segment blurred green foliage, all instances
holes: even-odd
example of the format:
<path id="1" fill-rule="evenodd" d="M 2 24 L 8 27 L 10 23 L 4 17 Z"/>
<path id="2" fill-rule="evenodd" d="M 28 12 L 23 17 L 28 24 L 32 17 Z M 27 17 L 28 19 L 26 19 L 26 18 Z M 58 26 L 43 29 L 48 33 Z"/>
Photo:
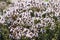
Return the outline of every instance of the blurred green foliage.
<path id="1" fill-rule="evenodd" d="M 34 22 L 36 24 L 42 22 L 39 20 L 35 19 Z"/>
<path id="2" fill-rule="evenodd" d="M 40 8 L 35 7 L 31 7 L 30 10 L 39 12 L 40 10 Z"/>
<path id="3" fill-rule="evenodd" d="M 34 11 L 30 13 L 31 17 L 34 17 Z"/>
<path id="4" fill-rule="evenodd" d="M 55 25 L 56 25 L 54 30 L 52 30 L 51 31 L 50 26 L 45 27 L 46 31 L 47 32 L 42 34 L 41 32 L 39 32 L 39 36 L 37 40 L 60 40 L 60 22 L 56 21 L 55 20 Z"/>
<path id="5" fill-rule="evenodd" d="M 48 2 L 50 0 L 45 0 L 43 1 Z"/>
<path id="6" fill-rule="evenodd" d="M 46 14 L 43 14 L 42 17 L 45 18 L 46 16 Z"/>
<path id="7" fill-rule="evenodd" d="M 0 30 L 1 28 L 0 33 L 0 37 L 1 35 L 0 40 L 10 40 L 9 35 L 9 30 L 7 26 L 7 25 L 0 24 Z"/>

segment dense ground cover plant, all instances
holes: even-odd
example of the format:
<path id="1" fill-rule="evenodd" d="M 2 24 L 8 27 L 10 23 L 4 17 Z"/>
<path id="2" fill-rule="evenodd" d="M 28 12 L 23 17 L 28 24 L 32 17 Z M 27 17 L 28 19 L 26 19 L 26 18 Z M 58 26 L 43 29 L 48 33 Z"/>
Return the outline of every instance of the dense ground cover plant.
<path id="1" fill-rule="evenodd" d="M 33 1 L 33 0 L 28 1 L 24 0 L 26 1 L 19 0 L 18 2 L 18 0 L 15 2 L 10 3 L 9 1 L 7 2 L 7 0 L 4 2 L 8 3 L 9 4 L 6 10 L 5 8 L 3 9 L 1 9 L 2 16 L 1 14 L 0 17 L 0 40 L 60 40 L 60 16 L 59 18 L 60 14 L 60 8 L 59 10 L 60 6 L 59 1 L 58 0 L 55 2 L 56 1 L 46 0 L 43 1 L 39 0 L 35 1 L 37 0 Z"/>

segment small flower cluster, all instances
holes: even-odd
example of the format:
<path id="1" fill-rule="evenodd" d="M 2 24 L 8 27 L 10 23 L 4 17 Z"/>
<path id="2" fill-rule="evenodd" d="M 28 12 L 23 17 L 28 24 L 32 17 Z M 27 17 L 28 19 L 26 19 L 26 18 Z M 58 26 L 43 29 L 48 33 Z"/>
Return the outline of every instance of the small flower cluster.
<path id="1" fill-rule="evenodd" d="M 50 25 L 50 29 L 53 30 L 55 25 L 55 21 L 57 20 L 57 17 L 59 17 L 60 12 L 59 14 L 60 9 L 59 11 L 60 7 L 60 4 L 59 3 L 55 3 L 50 1 L 49 2 L 45 2 L 40 0 L 36 1 L 37 0 L 33 1 L 34 0 L 28 1 L 22 1 L 20 0 L 20 1 L 10 4 L 8 8 L 5 10 L 3 10 L 3 16 L 1 17 L 0 15 L 0 23 L 4 23 L 9 26 L 10 31 L 10 35 L 8 35 L 12 38 L 16 39 L 20 39 L 22 36 L 30 38 L 37 37 L 38 37 L 38 33 L 41 32 L 43 33 L 47 31 L 44 29 L 44 28 L 49 25 Z M 59 19 L 60 18 L 58 18 L 58 19 Z"/>

